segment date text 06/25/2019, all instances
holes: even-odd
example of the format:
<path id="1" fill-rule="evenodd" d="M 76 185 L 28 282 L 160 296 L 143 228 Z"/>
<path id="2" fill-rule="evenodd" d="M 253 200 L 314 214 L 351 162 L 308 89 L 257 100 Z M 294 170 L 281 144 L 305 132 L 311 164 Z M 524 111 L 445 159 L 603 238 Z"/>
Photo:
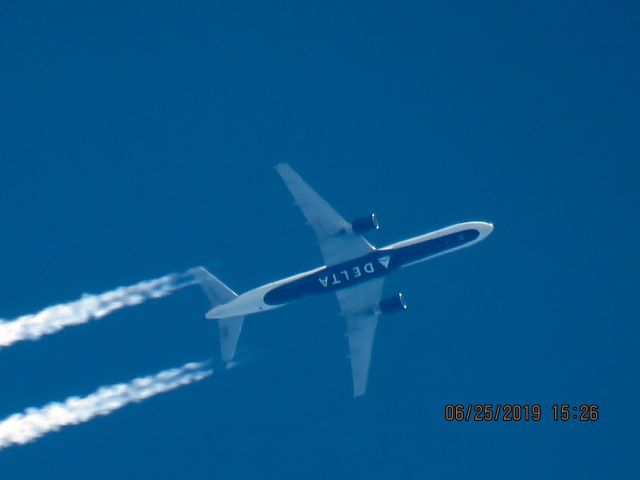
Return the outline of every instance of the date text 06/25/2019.
<path id="1" fill-rule="evenodd" d="M 600 419 L 599 405 L 595 404 L 552 404 L 543 416 L 544 408 L 539 404 L 471 404 L 446 404 L 444 410 L 444 419 L 448 422 L 495 422 L 499 421 L 506 422 L 538 422 L 544 418 L 550 418 L 555 422 L 568 422 L 572 421 L 583 422 L 594 422 Z"/>

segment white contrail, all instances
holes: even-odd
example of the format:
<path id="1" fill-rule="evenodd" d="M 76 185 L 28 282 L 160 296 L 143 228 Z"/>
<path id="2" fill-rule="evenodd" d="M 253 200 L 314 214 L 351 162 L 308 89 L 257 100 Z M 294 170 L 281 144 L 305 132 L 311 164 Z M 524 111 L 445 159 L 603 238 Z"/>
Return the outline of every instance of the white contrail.
<path id="1" fill-rule="evenodd" d="M 24 413 L 14 414 L 0 422 L 0 450 L 16 444 L 26 444 L 50 432 L 56 431 L 66 426 L 86 422 L 97 416 L 103 416 L 129 404 L 142 401 L 150 397 L 204 379 L 214 372 L 204 368 L 208 362 L 201 363 L 188 363 L 179 368 L 165 370 L 157 374 L 138 378 L 130 382 L 102 387 L 86 397 L 69 397 L 65 401 L 51 403 L 41 408 L 27 408 Z"/>
<path id="2" fill-rule="evenodd" d="M 111 313 L 124 307 L 140 304 L 151 298 L 158 298 L 166 296 L 179 289 L 196 283 L 190 271 L 180 274 L 171 274 L 155 279 L 141 282 L 134 285 L 122 287 L 101 294 L 93 295 L 84 294 L 79 300 L 48 307 L 35 314 L 24 315 L 11 320 L 0 320 L 0 349 L 22 340 L 35 340 L 45 335 L 54 333 L 66 327 L 85 323 L 95 319 L 99 319 Z"/>

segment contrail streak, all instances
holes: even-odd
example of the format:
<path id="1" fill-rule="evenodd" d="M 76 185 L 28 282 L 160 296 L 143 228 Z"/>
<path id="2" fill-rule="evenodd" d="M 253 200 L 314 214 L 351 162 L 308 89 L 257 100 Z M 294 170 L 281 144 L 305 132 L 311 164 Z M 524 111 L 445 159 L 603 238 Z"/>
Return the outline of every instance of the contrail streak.
<path id="1" fill-rule="evenodd" d="M 79 300 L 48 307 L 35 314 L 24 315 L 11 320 L 0 320 L 0 348 L 9 346 L 16 342 L 26 340 L 35 340 L 45 335 L 54 333 L 68 326 L 83 324 L 92 320 L 99 319 L 115 311 L 128 306 L 138 305 L 149 299 L 164 297 L 177 290 L 196 283 L 189 270 L 188 271 L 181 274 L 171 274 L 155 279 L 141 282 L 134 285 L 122 287 L 100 294 L 83 295 Z"/>
<path id="2" fill-rule="evenodd" d="M 66 426 L 86 422 L 97 416 L 103 416 L 132 403 L 140 402 L 155 395 L 201 380 L 211 375 L 214 371 L 205 369 L 207 362 L 192 362 L 177 368 L 162 371 L 154 375 L 137 378 L 128 383 L 124 383 L 102 387 L 86 397 L 69 397 L 65 401 L 51 403 L 41 408 L 27 408 L 24 413 L 14 414 L 0 422 L 0 450 L 16 444 L 26 444 L 50 432 L 57 431 Z"/>

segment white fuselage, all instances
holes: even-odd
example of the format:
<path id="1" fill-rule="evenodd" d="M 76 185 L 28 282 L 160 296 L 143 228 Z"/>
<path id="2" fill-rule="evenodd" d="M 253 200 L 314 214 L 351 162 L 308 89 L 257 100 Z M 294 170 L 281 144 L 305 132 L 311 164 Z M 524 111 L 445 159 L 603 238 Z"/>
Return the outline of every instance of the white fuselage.
<path id="1" fill-rule="evenodd" d="M 465 222 L 401 241 L 373 251 L 366 256 L 334 266 L 323 266 L 260 286 L 236 297 L 227 303 L 213 307 L 206 315 L 206 319 L 218 319 L 250 315 L 277 308 L 304 297 L 347 288 L 386 275 L 399 268 L 417 263 L 470 246 L 486 238 L 493 230 L 493 224 L 482 222 Z"/>

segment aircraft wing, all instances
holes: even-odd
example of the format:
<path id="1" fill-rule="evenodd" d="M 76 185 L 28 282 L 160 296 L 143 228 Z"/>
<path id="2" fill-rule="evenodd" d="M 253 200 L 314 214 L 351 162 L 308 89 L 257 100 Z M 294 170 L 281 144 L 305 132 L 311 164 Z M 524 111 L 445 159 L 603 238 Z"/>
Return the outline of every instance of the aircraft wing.
<path id="1" fill-rule="evenodd" d="M 365 255 L 373 251 L 374 247 L 363 237 L 351 231 L 351 225 L 338 213 L 319 195 L 287 164 L 278 164 L 276 168 L 293 197 L 295 202 L 300 208 L 308 223 L 314 230 L 318 238 L 319 245 L 326 265 L 331 266 Z"/>
<path id="2" fill-rule="evenodd" d="M 349 346 L 349 356 L 351 364 L 354 398 L 365 393 L 376 327 L 379 314 L 374 307 L 378 305 L 381 298 L 384 278 L 380 278 L 343 290 L 335 291 L 343 314 L 347 321 L 347 334 Z"/>

